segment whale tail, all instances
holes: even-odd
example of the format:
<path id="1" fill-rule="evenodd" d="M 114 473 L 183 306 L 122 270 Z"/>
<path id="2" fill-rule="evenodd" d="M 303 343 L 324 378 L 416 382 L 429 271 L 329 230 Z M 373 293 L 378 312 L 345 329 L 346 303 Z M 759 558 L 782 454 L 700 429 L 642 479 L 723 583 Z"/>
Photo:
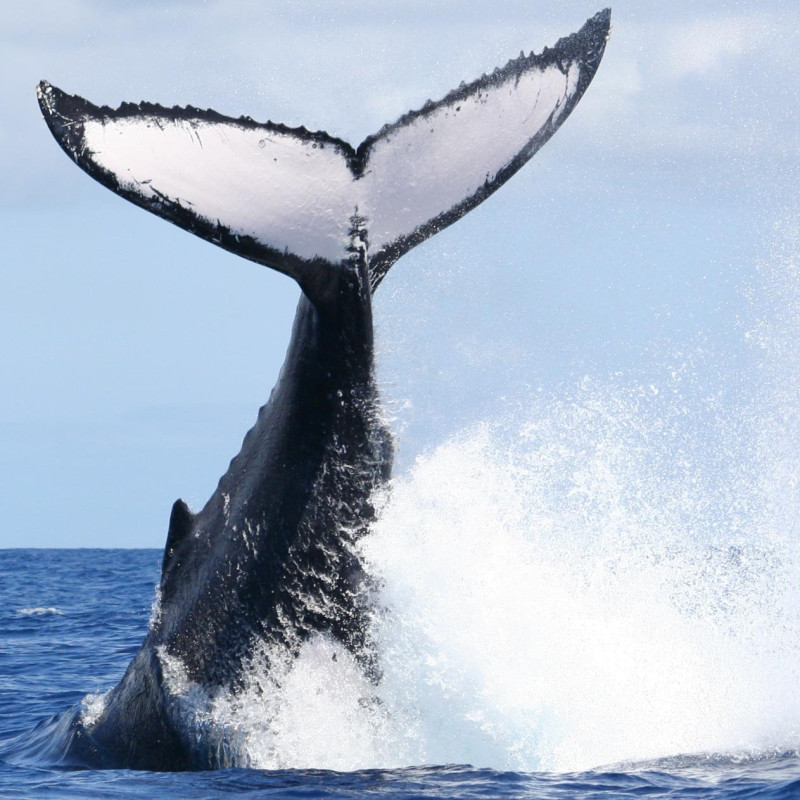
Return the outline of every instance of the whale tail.
<path id="1" fill-rule="evenodd" d="M 93 178 L 132 202 L 225 249 L 294 277 L 312 301 L 322 273 L 345 265 L 366 248 L 370 281 L 373 291 L 398 257 L 477 206 L 521 168 L 564 122 L 591 81 L 602 58 L 610 26 L 609 9 L 590 18 L 580 30 L 539 54 L 521 55 L 504 66 L 399 119 L 363 141 L 357 148 L 329 134 L 241 117 L 236 120 L 211 110 L 126 103 L 117 108 L 99 107 L 44 82 L 38 85 L 39 103 L 50 130 L 64 150 Z"/>

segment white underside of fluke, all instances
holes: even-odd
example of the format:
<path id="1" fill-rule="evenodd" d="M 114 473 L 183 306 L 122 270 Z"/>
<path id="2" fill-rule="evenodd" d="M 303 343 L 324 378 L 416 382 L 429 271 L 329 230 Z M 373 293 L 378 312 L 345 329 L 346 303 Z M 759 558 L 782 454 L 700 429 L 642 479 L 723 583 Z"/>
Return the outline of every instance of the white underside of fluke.
<path id="1" fill-rule="evenodd" d="M 83 121 L 84 153 L 96 165 L 115 176 L 121 187 L 156 205 L 161 200 L 179 204 L 194 215 L 277 250 L 290 252 L 304 259 L 319 257 L 336 264 L 346 258 L 354 213 L 366 219 L 370 250 L 376 253 L 474 196 L 530 144 L 547 124 L 557 123 L 577 85 L 581 68 L 576 61 L 562 71 L 557 65 L 532 69 L 454 101 L 439 104 L 378 136 L 370 145 L 362 176 L 355 177 L 342 147 L 333 140 L 227 121 L 180 117 L 170 119 L 153 115 L 89 118 Z"/>

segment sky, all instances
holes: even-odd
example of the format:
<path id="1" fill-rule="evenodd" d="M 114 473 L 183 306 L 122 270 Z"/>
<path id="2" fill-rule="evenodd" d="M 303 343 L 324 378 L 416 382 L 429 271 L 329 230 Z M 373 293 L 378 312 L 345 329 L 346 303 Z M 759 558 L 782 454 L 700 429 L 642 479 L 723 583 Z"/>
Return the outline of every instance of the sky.
<path id="1" fill-rule="evenodd" d="M 196 509 L 206 501 L 274 383 L 285 351 L 298 292 L 291 280 L 224 252 L 127 203 L 89 179 L 65 157 L 45 128 L 34 95 L 41 78 L 101 105 L 140 100 L 201 107 L 328 132 L 356 144 L 388 122 L 526 51 L 539 50 L 575 30 L 602 6 L 585 1 L 321 0 L 314 2 L 29 0 L 0 8 L 0 375 L 0 547 L 162 547 L 171 503 L 180 495 Z M 530 164 L 480 208 L 401 259 L 376 294 L 378 378 L 398 440 L 397 471 L 463 427 L 498 413 L 530 392 L 558 393 L 561 387 L 622 375 L 650 381 L 704 347 L 718 365 L 742 361 L 753 274 L 797 214 L 798 156 L 800 152 L 800 13 L 792 1 L 663 3 L 622 0 L 612 7 L 612 36 L 595 80 L 568 121 Z"/>

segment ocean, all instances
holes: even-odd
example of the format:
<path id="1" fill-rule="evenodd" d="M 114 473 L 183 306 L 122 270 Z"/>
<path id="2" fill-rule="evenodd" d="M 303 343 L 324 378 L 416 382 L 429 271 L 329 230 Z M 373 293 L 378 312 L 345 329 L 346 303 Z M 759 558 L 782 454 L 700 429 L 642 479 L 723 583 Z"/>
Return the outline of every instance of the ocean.
<path id="1" fill-rule="evenodd" d="M 293 736 L 284 733 L 285 753 L 275 753 L 282 742 L 273 743 L 273 765 L 206 772 L 161 774 L 129 771 L 65 769 L 53 763 L 47 745 L 48 732 L 69 707 L 95 698 L 118 680 L 139 644 L 149 620 L 161 558 L 158 550 L 0 550 L 0 798 L 222 798 L 289 797 L 298 798 L 357 797 L 506 798 L 791 798 L 800 796 L 800 758 L 787 740 L 782 747 L 722 753 L 671 754 L 655 759 L 580 770 L 521 769 L 526 763 L 553 761 L 559 748 L 565 753 L 570 738 L 557 738 L 568 720 L 548 719 L 528 696 L 541 681 L 531 674 L 528 686 L 505 688 L 516 695 L 517 708 L 506 707 L 484 687 L 476 688 L 476 676 L 453 678 L 460 668 L 431 664 L 432 654 L 401 682 L 406 694 L 416 688 L 418 696 L 405 699 L 417 709 L 413 725 L 407 708 L 401 729 L 385 724 L 380 733 L 392 742 L 377 756 L 375 743 L 362 740 L 363 750 L 384 763 L 359 763 L 358 737 L 343 729 L 332 738 L 321 715 L 311 719 L 307 709 L 295 709 Z M 470 753 L 473 764 L 431 759 L 391 765 L 393 746 L 398 760 L 413 759 L 415 746 L 435 751 L 437 735 L 442 754 Z M 660 709 L 641 706 L 633 723 L 637 737 L 663 722 Z M 673 724 L 696 714 L 693 708 L 674 709 Z M 607 737 L 613 739 L 620 719 L 605 719 Z M 673 682 L 686 682 L 694 667 L 687 664 L 683 674 L 672 674 Z M 591 729 L 597 705 L 587 704 L 585 724 Z M 516 718 L 520 710 L 529 712 L 535 723 L 527 727 Z M 313 677 L 304 676 L 304 690 L 320 694 Z M 329 715 L 339 725 L 347 712 L 328 707 Z M 321 730 L 322 743 L 313 743 L 315 727 Z M 564 675 L 566 686 L 576 689 L 574 678 Z M 298 766 L 280 765 L 281 758 L 296 761 Z M 512 663 L 504 680 L 516 678 Z M 659 742 L 659 731 L 650 731 L 651 741 Z M 470 688 L 473 696 L 453 696 Z M 752 690 L 758 692 L 759 680 L 754 676 Z M 483 721 L 476 708 L 485 705 Z M 448 657 L 456 658 L 452 642 Z M 443 722 L 445 710 L 453 717 Z M 319 759 L 303 765 L 304 758 Z"/>

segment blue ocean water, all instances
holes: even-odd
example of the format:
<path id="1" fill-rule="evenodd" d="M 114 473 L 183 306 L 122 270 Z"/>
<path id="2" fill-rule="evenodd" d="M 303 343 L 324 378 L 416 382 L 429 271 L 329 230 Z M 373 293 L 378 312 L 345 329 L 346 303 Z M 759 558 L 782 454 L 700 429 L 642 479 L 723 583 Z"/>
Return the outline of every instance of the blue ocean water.
<path id="1" fill-rule="evenodd" d="M 456 764 L 432 764 L 385 769 L 323 770 L 319 769 L 233 769 L 214 772 L 171 774 L 63 769 L 41 759 L 41 733 L 53 718 L 90 695 L 105 691 L 119 679 L 147 627 L 162 554 L 152 550 L 0 550 L 0 798 L 176 798 L 277 797 L 322 798 L 330 797 L 543 798 L 775 798 L 800 798 L 800 759 L 795 752 L 774 750 L 720 755 L 677 755 L 655 761 L 577 772 L 507 770 Z"/>

